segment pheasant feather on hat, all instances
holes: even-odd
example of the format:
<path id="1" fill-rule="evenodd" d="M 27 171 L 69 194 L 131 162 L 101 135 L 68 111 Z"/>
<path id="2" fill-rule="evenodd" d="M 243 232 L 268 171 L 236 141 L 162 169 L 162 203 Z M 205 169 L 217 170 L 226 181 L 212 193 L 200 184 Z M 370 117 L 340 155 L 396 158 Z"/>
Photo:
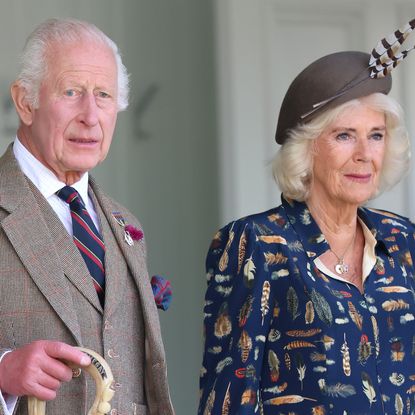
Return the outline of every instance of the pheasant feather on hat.
<path id="1" fill-rule="evenodd" d="M 275 138 L 278 144 L 282 144 L 287 140 L 290 130 L 294 129 L 300 123 L 307 123 L 322 112 L 335 107 L 353 99 L 357 99 L 375 93 L 388 94 L 392 86 L 391 72 L 415 47 L 402 48 L 403 44 L 415 27 L 415 19 L 413 19 L 402 28 L 381 40 L 375 47 L 370 54 L 358 51 L 344 51 L 327 55 L 311 63 L 296 77 L 289 87 L 286 93 L 280 109 Z"/>

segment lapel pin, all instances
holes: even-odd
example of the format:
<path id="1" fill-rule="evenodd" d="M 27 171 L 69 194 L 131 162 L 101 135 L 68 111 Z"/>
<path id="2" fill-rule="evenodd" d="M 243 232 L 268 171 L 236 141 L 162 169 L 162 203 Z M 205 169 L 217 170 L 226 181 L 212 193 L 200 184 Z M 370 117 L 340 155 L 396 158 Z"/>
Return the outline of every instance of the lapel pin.
<path id="1" fill-rule="evenodd" d="M 112 216 L 113 216 L 115 220 L 120 226 L 125 227 L 125 221 L 121 213 L 122 212 L 112 212 Z"/>
<path id="2" fill-rule="evenodd" d="M 138 241 L 142 239 L 143 239 L 144 236 L 143 231 L 131 225 L 126 225 L 125 219 L 124 218 L 121 213 L 122 212 L 112 212 L 112 215 L 115 220 L 119 225 L 123 227 L 124 231 L 124 239 L 126 243 L 130 246 L 134 246 L 134 241 Z"/>
<path id="3" fill-rule="evenodd" d="M 133 246 L 134 244 L 134 242 L 129 232 L 127 231 L 129 230 L 124 229 L 124 239 L 129 246 Z"/>

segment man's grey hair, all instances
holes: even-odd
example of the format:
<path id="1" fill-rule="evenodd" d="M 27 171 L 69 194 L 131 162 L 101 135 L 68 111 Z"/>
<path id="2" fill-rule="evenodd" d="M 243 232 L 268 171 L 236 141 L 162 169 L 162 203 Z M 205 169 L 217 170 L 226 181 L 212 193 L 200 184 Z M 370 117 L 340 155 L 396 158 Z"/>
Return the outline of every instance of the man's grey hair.
<path id="1" fill-rule="evenodd" d="M 365 105 L 370 109 L 384 113 L 386 121 L 386 145 L 384 159 L 378 188 L 371 198 L 376 197 L 382 192 L 392 187 L 401 180 L 408 170 L 411 156 L 409 137 L 404 121 L 402 108 L 393 98 L 381 93 L 375 93 L 365 97 L 349 101 L 331 110 L 328 110 L 308 123 L 300 125 L 290 131 L 286 140 L 277 153 L 272 164 L 274 177 L 284 196 L 300 201 L 304 201 L 309 197 L 312 180 L 313 162 L 313 143 L 335 119 L 346 110 L 361 105 Z"/>
<path id="2" fill-rule="evenodd" d="M 40 87 L 47 74 L 49 60 L 47 59 L 48 49 L 57 44 L 79 42 L 90 40 L 102 43 L 110 48 L 114 54 L 117 66 L 118 82 L 118 90 L 117 103 L 118 111 L 124 110 L 128 107 L 129 84 L 129 77 L 126 68 L 122 62 L 121 56 L 118 47 L 112 40 L 93 24 L 84 21 L 73 19 L 57 19 L 49 19 L 39 25 L 31 34 L 27 40 L 21 56 L 21 69 L 17 79 L 18 83 L 25 88 L 27 94 L 26 98 L 30 104 L 36 108 L 39 104 L 39 95 Z"/>

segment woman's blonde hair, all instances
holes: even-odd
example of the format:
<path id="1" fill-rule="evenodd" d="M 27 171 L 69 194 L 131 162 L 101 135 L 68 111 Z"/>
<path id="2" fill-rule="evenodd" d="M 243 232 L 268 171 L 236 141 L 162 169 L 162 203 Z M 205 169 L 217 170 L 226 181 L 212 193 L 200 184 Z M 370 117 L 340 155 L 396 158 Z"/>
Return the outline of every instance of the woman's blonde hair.
<path id="1" fill-rule="evenodd" d="M 384 112 L 386 120 L 386 146 L 384 160 L 378 188 L 372 198 L 389 189 L 399 182 L 408 170 L 410 159 L 410 145 L 408 133 L 404 123 L 402 107 L 393 98 L 381 93 L 375 93 L 368 96 L 349 101 L 333 109 L 329 110 L 307 123 L 300 125 L 289 131 L 286 140 L 275 156 L 272 164 L 274 177 L 285 197 L 291 198 L 300 201 L 306 200 L 309 196 L 313 167 L 313 157 L 312 146 L 314 142 L 322 133 L 330 125 L 347 109 L 363 105 L 375 111 Z"/>

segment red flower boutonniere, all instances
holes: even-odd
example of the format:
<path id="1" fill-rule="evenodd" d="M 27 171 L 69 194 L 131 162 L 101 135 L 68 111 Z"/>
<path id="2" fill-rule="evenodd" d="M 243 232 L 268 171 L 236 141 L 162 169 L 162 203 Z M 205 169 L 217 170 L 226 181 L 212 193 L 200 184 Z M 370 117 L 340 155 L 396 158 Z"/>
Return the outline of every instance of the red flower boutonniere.
<path id="1" fill-rule="evenodd" d="M 131 225 L 126 225 L 125 228 L 125 232 L 128 232 L 130 235 L 132 239 L 132 240 L 137 241 L 142 240 L 144 236 L 143 231 Z"/>
<path id="2" fill-rule="evenodd" d="M 123 227 L 124 231 L 124 239 L 126 243 L 130 246 L 134 246 L 134 241 L 139 241 L 143 239 L 144 235 L 143 231 L 137 228 L 132 225 L 127 225 L 124 218 L 121 213 L 122 212 L 112 212 L 112 214 L 115 220 L 119 225 Z"/>
<path id="3" fill-rule="evenodd" d="M 132 246 L 134 245 L 134 241 L 138 241 L 142 239 L 144 236 L 143 231 L 131 225 L 125 225 L 124 228 L 124 238 L 128 245 Z"/>

